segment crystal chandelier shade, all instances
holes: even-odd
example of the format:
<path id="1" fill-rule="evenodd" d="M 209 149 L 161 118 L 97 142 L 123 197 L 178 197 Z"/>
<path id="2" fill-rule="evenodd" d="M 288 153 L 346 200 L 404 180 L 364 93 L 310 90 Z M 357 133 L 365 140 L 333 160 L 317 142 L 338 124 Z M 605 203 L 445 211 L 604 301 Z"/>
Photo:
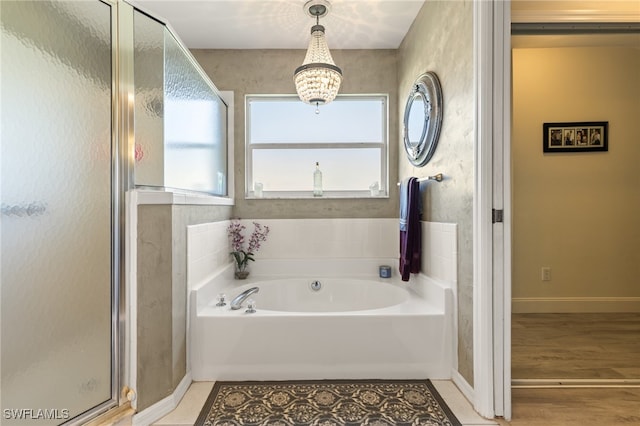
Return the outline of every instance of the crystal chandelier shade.
<path id="1" fill-rule="evenodd" d="M 299 98 L 304 102 L 315 106 L 326 104 L 334 100 L 339 90 L 342 79 L 342 72 L 340 68 L 336 66 L 333 60 L 326 41 L 324 29 L 323 25 L 315 24 L 311 30 L 311 38 L 303 64 L 294 71 L 294 81 Z M 326 9 L 315 9 L 321 12 L 316 12 L 310 8 L 309 13 L 315 15 L 319 21 L 319 14 L 326 14 Z"/>

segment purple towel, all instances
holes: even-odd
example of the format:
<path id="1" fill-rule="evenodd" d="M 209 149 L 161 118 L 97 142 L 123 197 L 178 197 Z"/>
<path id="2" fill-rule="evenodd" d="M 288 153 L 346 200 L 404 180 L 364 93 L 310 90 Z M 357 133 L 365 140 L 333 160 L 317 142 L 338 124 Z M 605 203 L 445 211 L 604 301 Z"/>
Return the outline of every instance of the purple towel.
<path id="1" fill-rule="evenodd" d="M 420 210 L 420 184 L 416 177 L 411 177 L 401 185 L 401 192 L 406 190 L 406 194 L 401 194 L 401 216 L 406 214 L 406 221 L 401 217 L 400 244 L 400 248 L 399 271 L 403 281 L 409 281 L 411 273 L 416 273 L 420 272 L 421 257 L 421 233 Z"/>

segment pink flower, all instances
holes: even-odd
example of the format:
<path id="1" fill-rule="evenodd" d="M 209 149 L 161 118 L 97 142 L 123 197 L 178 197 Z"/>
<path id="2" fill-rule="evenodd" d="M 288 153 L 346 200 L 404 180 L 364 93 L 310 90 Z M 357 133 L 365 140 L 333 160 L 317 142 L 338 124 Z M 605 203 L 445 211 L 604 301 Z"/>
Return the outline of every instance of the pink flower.
<path id="1" fill-rule="evenodd" d="M 253 253 L 257 252 L 260 249 L 261 245 L 260 243 L 266 241 L 268 235 L 270 230 L 268 226 L 263 226 L 256 222 L 253 222 L 254 226 L 254 230 L 250 238 L 248 252 Z"/>
<path id="2" fill-rule="evenodd" d="M 248 264 L 249 261 L 254 261 L 253 255 L 260 249 L 262 242 L 266 241 L 269 231 L 269 227 L 261 225 L 257 222 L 253 222 L 254 226 L 254 230 L 250 237 L 248 247 L 246 250 L 244 246 L 245 238 L 242 232 L 247 228 L 240 223 L 239 219 L 233 219 L 227 229 L 228 236 L 230 241 L 232 251 L 231 252 L 237 264 L 239 270 L 244 270 Z"/>
<path id="3" fill-rule="evenodd" d="M 228 228 L 228 235 L 231 243 L 232 251 L 240 251 L 243 249 L 244 241 L 244 237 L 241 233 L 247 228 L 243 225 L 237 219 L 232 221 Z"/>

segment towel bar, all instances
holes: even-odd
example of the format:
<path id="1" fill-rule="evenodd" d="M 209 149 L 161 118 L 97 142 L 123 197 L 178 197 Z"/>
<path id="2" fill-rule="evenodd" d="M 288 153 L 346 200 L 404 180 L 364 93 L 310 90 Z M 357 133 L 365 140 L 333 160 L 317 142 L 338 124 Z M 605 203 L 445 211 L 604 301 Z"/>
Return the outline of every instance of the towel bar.
<path id="1" fill-rule="evenodd" d="M 426 177 L 418 178 L 418 182 L 421 182 L 430 180 L 434 180 L 438 182 L 441 182 L 443 179 L 443 175 L 442 173 L 438 173 L 437 175 L 431 176 Z M 400 184 L 398 181 L 397 185 L 400 186 Z"/>

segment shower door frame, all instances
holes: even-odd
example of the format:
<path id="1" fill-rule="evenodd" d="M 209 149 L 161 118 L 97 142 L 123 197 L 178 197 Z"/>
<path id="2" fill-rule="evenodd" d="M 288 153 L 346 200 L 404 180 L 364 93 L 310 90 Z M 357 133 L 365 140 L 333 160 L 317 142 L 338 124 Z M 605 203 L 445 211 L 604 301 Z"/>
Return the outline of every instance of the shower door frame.
<path id="1" fill-rule="evenodd" d="M 131 181 L 128 160 L 128 139 L 122 137 L 125 133 L 121 127 L 122 117 L 128 114 L 126 102 L 122 102 L 121 62 L 122 58 L 120 42 L 123 30 L 127 27 L 122 25 L 120 2 L 116 0 L 96 0 L 110 7 L 111 43 L 111 203 L 111 391 L 110 399 L 98 405 L 89 408 L 85 412 L 64 424 L 75 425 L 83 424 L 128 401 L 124 392 L 120 392 L 121 384 L 125 383 L 124 376 L 126 358 L 125 345 L 123 340 L 126 321 L 125 285 L 124 218 L 124 196 Z"/>
<path id="2" fill-rule="evenodd" d="M 119 395 L 124 370 L 122 363 L 125 359 L 124 346 L 122 336 L 126 319 L 124 308 L 124 239 L 124 195 L 129 181 L 128 176 L 126 156 L 127 151 L 121 142 L 126 140 L 121 138 L 120 119 L 121 115 L 120 70 L 121 55 L 120 43 L 122 27 L 120 23 L 120 9 L 118 0 L 96 0 L 107 5 L 111 11 L 111 398 L 99 405 L 89 408 L 85 413 L 70 420 L 68 424 L 73 425 L 83 424 L 116 407 L 126 401 L 125 395 Z"/>
<path id="3" fill-rule="evenodd" d="M 114 408 L 127 402 L 127 395 L 120 391 L 121 384 L 126 382 L 123 375 L 126 369 L 127 359 L 123 340 L 126 322 L 125 301 L 124 235 L 124 195 L 132 179 L 130 178 L 131 166 L 128 161 L 130 140 L 122 137 L 121 117 L 129 112 L 127 102 L 122 101 L 120 70 L 121 57 L 120 40 L 122 26 L 120 18 L 120 0 L 96 0 L 100 5 L 93 4 L 97 7 L 107 6 L 109 10 L 108 24 L 110 29 L 110 70 L 111 76 L 109 117 L 110 121 L 109 156 L 109 193 L 100 194 L 104 201 L 108 197 L 110 205 L 109 220 L 109 309 L 110 317 L 109 348 L 109 370 L 108 375 L 110 382 L 109 392 L 103 396 L 104 400 L 96 403 L 88 402 L 86 406 L 80 408 L 81 412 L 61 424 L 67 425 L 79 425 L 94 421 L 97 417 Z M 88 190 L 87 186 L 80 185 L 80 190 Z M 131 27 L 129 33 L 134 32 Z M 83 124 L 78 122 L 78 127 Z"/>

